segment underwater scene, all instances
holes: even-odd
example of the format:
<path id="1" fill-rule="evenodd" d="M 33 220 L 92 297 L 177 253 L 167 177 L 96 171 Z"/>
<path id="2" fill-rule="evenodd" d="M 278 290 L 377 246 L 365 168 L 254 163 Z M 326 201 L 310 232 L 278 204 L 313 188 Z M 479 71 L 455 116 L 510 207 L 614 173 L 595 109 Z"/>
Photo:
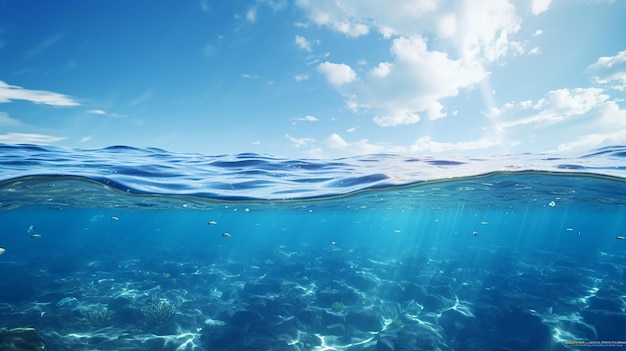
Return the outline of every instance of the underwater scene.
<path id="1" fill-rule="evenodd" d="M 434 159 L 383 154 L 330 160 L 277 158 L 258 154 L 220 155 L 178 154 L 159 149 L 142 149 L 122 146 L 87 150 L 28 145 L 0 145 L 0 350 L 157 350 L 180 351 L 239 350 L 577 350 L 595 347 L 625 347 L 626 338 L 626 146 L 613 146 L 569 156 L 526 154 L 479 158 Z"/>

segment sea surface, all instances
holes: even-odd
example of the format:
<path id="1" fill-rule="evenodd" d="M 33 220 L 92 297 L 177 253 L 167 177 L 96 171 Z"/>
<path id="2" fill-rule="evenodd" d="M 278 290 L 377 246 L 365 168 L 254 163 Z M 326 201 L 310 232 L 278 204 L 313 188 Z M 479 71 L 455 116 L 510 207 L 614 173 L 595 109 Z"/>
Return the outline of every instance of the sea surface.
<path id="1" fill-rule="evenodd" d="M 347 350 L 395 351 L 413 350 L 578 350 L 596 347 L 626 347 L 626 146 L 613 146 L 570 155 L 527 154 L 474 158 L 409 157 L 385 154 L 331 160 L 278 158 L 260 154 L 214 155 L 172 153 L 161 149 L 120 146 L 87 150 L 45 146 L 0 145 L 0 328 L 34 328 L 48 350 L 157 350 L 180 351 L 241 350 Z M 41 350 L 7 343 L 0 337 L 1 350 Z"/>

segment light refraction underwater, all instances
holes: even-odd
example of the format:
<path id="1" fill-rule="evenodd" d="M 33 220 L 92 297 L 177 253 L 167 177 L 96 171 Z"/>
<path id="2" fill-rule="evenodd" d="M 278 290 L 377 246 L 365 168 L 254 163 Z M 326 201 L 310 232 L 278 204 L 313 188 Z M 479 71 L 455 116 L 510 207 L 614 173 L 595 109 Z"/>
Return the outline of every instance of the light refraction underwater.
<path id="1" fill-rule="evenodd" d="M 331 160 L 285 159 L 256 154 L 208 156 L 120 146 L 87 150 L 28 145 L 0 145 L 0 350 L 362 350 L 381 351 L 422 350 L 577 350 L 593 346 L 626 346 L 626 146 L 612 146 L 568 156 L 525 154 L 483 158 L 433 159 L 382 154 Z"/>

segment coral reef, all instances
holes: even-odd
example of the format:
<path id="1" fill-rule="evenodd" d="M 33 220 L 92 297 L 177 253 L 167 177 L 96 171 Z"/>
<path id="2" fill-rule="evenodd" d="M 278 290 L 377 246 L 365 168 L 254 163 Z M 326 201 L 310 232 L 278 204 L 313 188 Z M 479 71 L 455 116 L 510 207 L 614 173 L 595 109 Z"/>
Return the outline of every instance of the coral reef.
<path id="1" fill-rule="evenodd" d="M 32 328 L 16 328 L 12 329 L 4 328 L 0 328 L 0 350 L 7 351 L 41 351 L 45 350 L 45 343 L 36 330 Z"/>
<path id="2" fill-rule="evenodd" d="M 107 326 L 111 325 L 113 313 L 107 308 L 103 308 L 99 309 L 90 310 L 86 315 L 86 321 L 90 324 L 94 326 L 100 327 Z"/>
<path id="3" fill-rule="evenodd" d="M 148 325 L 157 326 L 162 325 L 169 321 L 174 314 L 176 310 L 175 306 L 166 300 L 160 299 L 151 299 L 141 310 L 144 316 L 145 320 Z"/>

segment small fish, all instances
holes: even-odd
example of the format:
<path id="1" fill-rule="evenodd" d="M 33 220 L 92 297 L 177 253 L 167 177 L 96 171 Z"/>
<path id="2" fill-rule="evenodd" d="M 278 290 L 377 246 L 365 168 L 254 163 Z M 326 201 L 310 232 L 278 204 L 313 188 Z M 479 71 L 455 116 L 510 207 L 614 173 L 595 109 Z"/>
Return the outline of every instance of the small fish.
<path id="1" fill-rule="evenodd" d="M 572 228 L 566 228 L 565 231 L 572 232 L 575 230 Z"/>
<path id="2" fill-rule="evenodd" d="M 0 255 L 3 255 L 6 251 L 7 250 L 1 247 L 0 248 Z"/>
<path id="3" fill-rule="evenodd" d="M 27 228 L 26 233 L 32 233 L 34 230 L 34 225 L 31 225 Z"/>
<path id="4" fill-rule="evenodd" d="M 478 234 L 478 232 L 477 231 L 473 231 L 472 234 L 472 235 L 476 237 Z"/>
<path id="5" fill-rule="evenodd" d="M 551 207 L 555 207 L 556 205 L 555 201 L 551 201 L 547 204 Z"/>
<path id="6" fill-rule="evenodd" d="M 112 216 L 111 219 L 117 221 L 119 221 L 119 218 L 115 216 Z"/>
<path id="7" fill-rule="evenodd" d="M 223 237 L 228 238 L 232 237 L 233 236 L 229 233 L 226 232 L 222 234 Z"/>
<path id="8" fill-rule="evenodd" d="M 334 246 L 338 245 L 338 242 L 336 241 L 331 241 L 331 245 L 335 245 Z"/>
<path id="9" fill-rule="evenodd" d="M 208 221 L 208 223 L 206 224 L 211 225 L 215 225 L 218 223 L 215 221 Z"/>
<path id="10" fill-rule="evenodd" d="M 30 236 L 33 239 L 37 239 L 42 237 L 42 235 L 40 234 L 35 233 Z"/>
<path id="11" fill-rule="evenodd" d="M 615 239 L 620 240 L 625 240 L 626 238 L 625 236 L 619 235 L 615 237 L 617 238 Z"/>

